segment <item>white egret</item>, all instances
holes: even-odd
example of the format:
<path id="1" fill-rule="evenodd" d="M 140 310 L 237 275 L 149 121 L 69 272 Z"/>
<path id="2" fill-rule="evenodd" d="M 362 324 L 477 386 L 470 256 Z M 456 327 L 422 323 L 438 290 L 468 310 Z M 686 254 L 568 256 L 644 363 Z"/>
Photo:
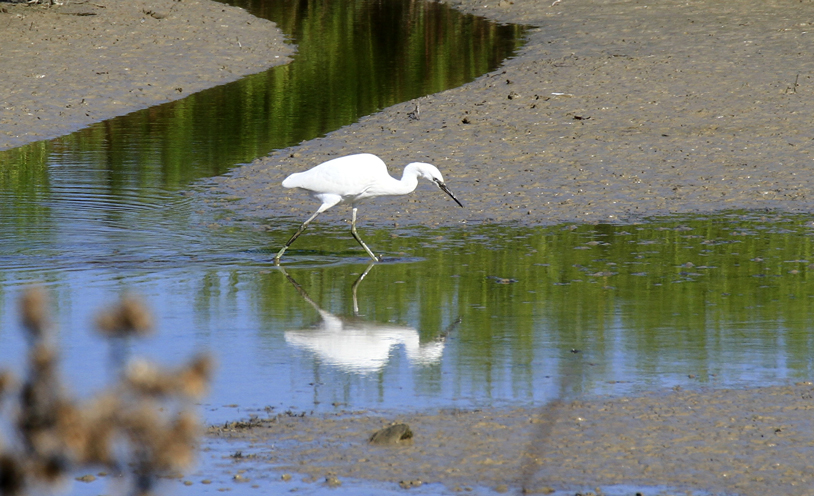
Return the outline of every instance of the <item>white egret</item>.
<path id="1" fill-rule="evenodd" d="M 305 190 L 322 203 L 315 213 L 306 220 L 276 255 L 274 259 L 275 264 L 279 264 L 279 260 L 287 249 L 302 233 L 317 215 L 340 203 L 350 203 L 352 208 L 351 234 L 375 262 L 380 260 L 361 239 L 356 230 L 357 205 L 364 200 L 381 196 L 403 195 L 413 192 L 417 185 L 419 177 L 429 180 L 450 196 L 459 206 L 464 207 L 461 203 L 446 186 L 439 170 L 433 165 L 426 163 L 411 163 L 406 166 L 400 180 L 393 178 L 388 172 L 385 163 L 378 157 L 372 154 L 362 153 L 332 159 L 303 172 L 291 174 L 281 183 L 284 188 L 299 188 Z"/>

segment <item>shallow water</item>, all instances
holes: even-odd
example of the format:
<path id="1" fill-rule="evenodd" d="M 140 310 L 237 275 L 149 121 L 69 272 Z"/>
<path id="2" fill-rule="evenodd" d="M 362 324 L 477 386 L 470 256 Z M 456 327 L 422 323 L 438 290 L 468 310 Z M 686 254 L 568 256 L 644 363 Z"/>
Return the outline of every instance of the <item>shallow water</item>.
<path id="1" fill-rule="evenodd" d="M 133 352 L 175 364 L 199 348 L 213 350 L 219 363 L 215 385 L 206 405 L 206 418 L 213 422 L 240 417 L 268 406 L 276 410 L 331 411 L 336 409 L 458 407 L 513 404 L 539 405 L 558 397 L 624 393 L 669 387 L 764 385 L 811 377 L 813 345 L 808 326 L 814 310 L 814 294 L 807 283 L 812 265 L 811 223 L 804 216 L 771 216 L 733 213 L 712 217 L 657 220 L 643 225 L 558 226 L 547 228 L 486 226 L 445 229 L 367 230 L 366 241 L 387 258 L 372 266 L 346 230 L 314 226 L 286 256 L 283 271 L 270 262 L 276 247 L 267 233 L 228 228 L 189 226 L 185 240 L 187 252 L 170 255 L 167 246 L 134 245 L 130 252 L 99 255 L 41 253 L 54 267 L 4 271 L 0 363 L 20 365 L 24 343 L 16 329 L 15 298 L 26 282 L 43 281 L 52 295 L 66 373 L 81 394 L 100 386 L 108 363 L 105 344 L 89 330 L 94 313 L 124 290 L 142 294 L 157 316 L 157 335 L 133 346 Z M 18 255 L 3 253 L 6 264 L 21 263 Z M 129 235 L 112 230 L 101 237 Z"/>
<path id="2" fill-rule="evenodd" d="M 15 299 L 25 281 L 43 281 L 51 292 L 68 384 L 84 396 L 103 386 L 110 364 L 107 346 L 89 330 L 94 313 L 124 290 L 141 294 L 156 314 L 158 334 L 132 346 L 131 352 L 175 365 L 199 349 L 211 350 L 219 364 L 212 392 L 201 407 L 209 423 L 284 412 L 377 411 L 544 405 L 552 399 L 624 394 L 681 386 L 685 388 L 760 386 L 806 380 L 811 376 L 814 342 L 808 327 L 814 311 L 814 292 L 810 288 L 814 226 L 807 217 L 730 212 L 714 216 L 657 219 L 641 225 L 569 225 L 548 227 L 472 226 L 449 229 L 364 229 L 367 244 L 385 255 L 385 262 L 372 265 L 346 230 L 315 224 L 287 254 L 282 270 L 270 261 L 292 224 L 275 225 L 274 233 L 241 229 L 240 224 L 188 226 L 186 253 L 173 256 L 147 244 L 125 253 L 49 269 L 4 271 L 0 363 L 18 370 L 25 354 L 16 319 Z M 208 478 L 231 487 L 228 456 L 234 448 L 212 444 L 203 455 L 204 467 L 188 476 L 194 480 Z M 347 480 L 348 489 L 377 487 Z"/>

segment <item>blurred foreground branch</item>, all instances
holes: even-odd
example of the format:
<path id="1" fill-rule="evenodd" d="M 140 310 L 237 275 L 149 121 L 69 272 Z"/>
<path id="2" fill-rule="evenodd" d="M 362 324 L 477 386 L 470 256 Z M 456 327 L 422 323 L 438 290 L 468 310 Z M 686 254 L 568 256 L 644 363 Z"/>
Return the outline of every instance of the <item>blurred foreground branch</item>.
<path id="1" fill-rule="evenodd" d="M 127 492 L 134 495 L 153 494 L 158 474 L 184 469 L 192 463 L 197 440 L 202 430 L 194 411 L 193 401 L 206 393 L 213 367 L 212 359 L 207 355 L 199 355 L 177 369 L 165 369 L 144 360 L 131 360 L 117 364 L 118 382 L 83 404 L 71 398 L 63 386 L 58 369 L 58 353 L 52 339 L 47 309 L 47 296 L 41 288 L 28 289 L 21 298 L 20 313 L 29 343 L 28 368 L 21 384 L 9 371 L 0 371 L 0 418 L 14 429 L 10 439 L 0 439 L 0 495 L 19 495 L 46 488 L 52 491 L 56 485 L 80 469 L 101 466 L 124 476 L 129 486 Z M 108 338 L 113 348 L 121 345 L 120 341 L 140 336 L 152 329 L 152 317 L 142 302 L 134 297 L 124 297 L 116 306 L 101 313 L 96 320 L 99 331 Z"/>

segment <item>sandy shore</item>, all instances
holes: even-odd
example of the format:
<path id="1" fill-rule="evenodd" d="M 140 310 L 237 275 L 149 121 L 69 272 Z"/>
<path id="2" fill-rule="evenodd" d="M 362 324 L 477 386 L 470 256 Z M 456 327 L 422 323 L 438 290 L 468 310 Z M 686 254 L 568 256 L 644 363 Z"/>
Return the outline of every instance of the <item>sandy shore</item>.
<path id="1" fill-rule="evenodd" d="M 250 15 L 244 10 L 208 0 L 175 1 L 171 0 L 96 0 L 90 1 L 69 1 L 54 7 L 0 2 L 0 138 L 0 150 L 70 133 L 99 121 L 187 96 L 195 92 L 232 81 L 275 65 L 289 62 L 293 49 L 273 23 Z"/>

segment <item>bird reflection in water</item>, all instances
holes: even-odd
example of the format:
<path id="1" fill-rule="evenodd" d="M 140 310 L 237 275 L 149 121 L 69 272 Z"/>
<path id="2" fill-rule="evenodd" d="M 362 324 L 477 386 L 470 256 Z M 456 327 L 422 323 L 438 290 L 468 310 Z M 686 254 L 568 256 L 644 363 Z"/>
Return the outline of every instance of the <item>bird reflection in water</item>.
<path id="1" fill-rule="evenodd" d="M 360 318 L 357 294 L 358 286 L 375 264 L 371 263 L 352 285 L 353 309 L 354 317 L 340 317 L 324 310 L 312 300 L 301 286 L 282 267 L 278 268 L 292 284 L 299 293 L 320 315 L 321 321 L 312 328 L 286 331 L 285 340 L 289 345 L 312 352 L 324 362 L 348 372 L 364 374 L 381 370 L 387 363 L 392 349 L 400 345 L 404 347 L 408 359 L 413 366 L 423 366 L 440 362 L 443 352 L 447 335 L 459 324 L 460 318 L 454 322 L 434 339 L 428 342 L 421 343 L 418 331 L 413 328 L 396 324 L 371 322 Z"/>

